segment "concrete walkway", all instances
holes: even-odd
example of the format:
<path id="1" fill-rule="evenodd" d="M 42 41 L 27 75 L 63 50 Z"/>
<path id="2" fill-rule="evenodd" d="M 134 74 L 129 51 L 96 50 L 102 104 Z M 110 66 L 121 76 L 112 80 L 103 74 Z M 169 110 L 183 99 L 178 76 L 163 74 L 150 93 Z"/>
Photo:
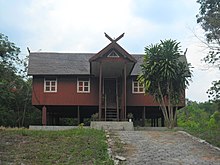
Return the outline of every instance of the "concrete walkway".
<path id="1" fill-rule="evenodd" d="M 121 140 L 127 144 L 126 163 L 124 164 L 133 165 L 161 165 L 159 164 L 166 165 L 220 165 L 220 151 L 216 149 L 205 143 L 202 143 L 185 134 L 180 132 L 164 131 L 119 131 L 115 133 Z"/>

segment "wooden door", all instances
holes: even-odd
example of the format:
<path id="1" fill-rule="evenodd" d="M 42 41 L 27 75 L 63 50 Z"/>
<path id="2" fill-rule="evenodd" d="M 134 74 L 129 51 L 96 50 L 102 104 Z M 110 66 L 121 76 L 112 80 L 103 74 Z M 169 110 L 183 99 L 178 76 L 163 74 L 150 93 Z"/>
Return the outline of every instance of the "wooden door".
<path id="1" fill-rule="evenodd" d="M 116 108 L 116 104 L 117 106 L 116 101 L 116 79 L 112 78 L 106 78 L 104 81 L 104 89 L 106 100 L 106 104 L 107 108 Z"/>

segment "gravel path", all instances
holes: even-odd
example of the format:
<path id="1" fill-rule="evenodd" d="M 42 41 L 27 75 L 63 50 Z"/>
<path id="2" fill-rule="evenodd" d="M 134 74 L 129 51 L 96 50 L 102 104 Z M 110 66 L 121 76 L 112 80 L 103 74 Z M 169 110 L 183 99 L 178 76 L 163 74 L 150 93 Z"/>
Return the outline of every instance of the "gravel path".
<path id="1" fill-rule="evenodd" d="M 220 151 L 216 149 L 205 143 L 200 142 L 187 135 L 180 132 L 164 131 L 119 131 L 115 133 L 117 134 L 122 141 L 126 143 L 127 149 L 126 164 L 131 165 L 161 165 L 159 164 L 166 165 L 220 165 Z"/>

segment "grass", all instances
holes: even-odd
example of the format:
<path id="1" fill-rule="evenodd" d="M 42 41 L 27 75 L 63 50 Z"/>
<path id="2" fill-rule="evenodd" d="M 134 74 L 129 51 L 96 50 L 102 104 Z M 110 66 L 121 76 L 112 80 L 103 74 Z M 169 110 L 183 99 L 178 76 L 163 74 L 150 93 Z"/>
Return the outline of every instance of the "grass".
<path id="1" fill-rule="evenodd" d="M 110 136 L 113 141 L 112 142 L 111 148 L 115 156 L 116 155 L 122 155 L 126 152 L 124 147 L 125 147 L 124 143 L 123 145 L 121 140 L 114 132 L 110 132 Z"/>
<path id="2" fill-rule="evenodd" d="M 30 164 L 34 165 L 65 164 L 77 165 L 86 164 L 99 164 L 112 165 L 113 161 L 109 157 L 107 151 L 107 147 L 105 133 L 102 131 L 90 129 L 84 129 L 77 129 L 61 131 L 37 131 L 25 129 L 0 129 L 0 164 Z"/>
<path id="3" fill-rule="evenodd" d="M 220 147 L 220 128 L 213 129 L 203 128 L 197 129 L 189 128 L 185 128 L 185 131 L 193 135 L 194 136 L 198 137 L 204 140 L 205 140 L 211 144 L 215 146 Z"/>

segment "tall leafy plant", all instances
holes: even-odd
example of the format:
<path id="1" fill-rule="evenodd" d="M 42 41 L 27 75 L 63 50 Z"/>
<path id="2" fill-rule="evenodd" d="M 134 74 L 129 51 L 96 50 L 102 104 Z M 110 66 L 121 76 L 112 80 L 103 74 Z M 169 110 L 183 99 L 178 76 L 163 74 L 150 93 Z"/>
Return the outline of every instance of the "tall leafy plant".
<path id="1" fill-rule="evenodd" d="M 189 69 L 189 64 L 182 60 L 181 59 L 181 55 L 180 44 L 174 40 L 164 40 L 157 44 L 145 47 L 145 54 L 143 63 L 141 66 L 142 70 L 142 74 L 139 75 L 138 80 L 145 85 L 145 93 L 151 94 L 160 105 L 165 121 L 166 126 L 169 128 L 173 128 L 175 124 L 176 118 L 176 111 L 180 102 L 183 101 L 185 88 L 189 85 L 189 81 L 191 77 L 191 72 Z"/>

